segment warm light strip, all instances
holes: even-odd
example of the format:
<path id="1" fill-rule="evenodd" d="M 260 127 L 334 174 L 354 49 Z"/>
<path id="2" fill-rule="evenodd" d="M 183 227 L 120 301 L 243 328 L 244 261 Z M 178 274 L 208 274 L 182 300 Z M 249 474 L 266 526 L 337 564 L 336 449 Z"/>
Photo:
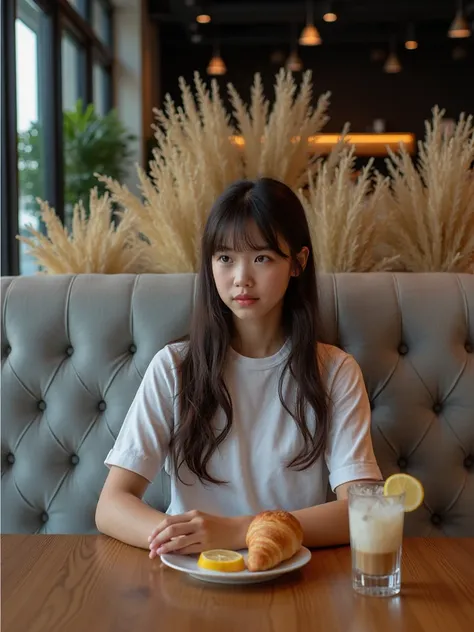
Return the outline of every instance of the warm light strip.
<path id="1" fill-rule="evenodd" d="M 411 133 L 381 133 L 377 134 L 363 133 L 353 133 L 345 135 L 345 142 L 355 145 L 355 153 L 359 156 L 380 156 L 387 155 L 387 146 L 394 151 L 397 151 L 400 143 L 404 143 L 409 154 L 415 153 L 415 136 Z M 324 134 L 315 135 L 308 138 L 308 146 L 310 151 L 315 151 L 319 154 L 328 154 L 339 141 L 342 135 L 336 134 L 322 133 Z M 243 146 L 245 142 L 244 138 L 237 136 L 231 137 L 232 142 L 238 146 Z M 295 137 L 293 142 L 297 142 L 299 138 Z"/>

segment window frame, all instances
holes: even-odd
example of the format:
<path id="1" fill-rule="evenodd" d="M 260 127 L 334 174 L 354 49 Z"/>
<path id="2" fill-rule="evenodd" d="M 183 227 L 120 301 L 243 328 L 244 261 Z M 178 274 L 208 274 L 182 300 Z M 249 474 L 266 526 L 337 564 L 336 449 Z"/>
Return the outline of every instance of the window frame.
<path id="1" fill-rule="evenodd" d="M 16 48 L 15 25 L 15 8 L 12 2 L 3 2 L 1 9 L 2 13 L 1 18 L 1 67 L 2 85 L 6 88 L 1 91 L 1 131 L 2 137 L 1 160 L 1 276 L 18 274 L 19 266 L 19 246 L 16 236 L 19 230 L 18 201 L 17 131 L 16 112 L 16 77 L 15 70 Z"/>
<path id="2" fill-rule="evenodd" d="M 41 97 L 42 117 L 48 139 L 49 158 L 45 186 L 45 197 L 55 210 L 59 218 L 64 222 L 64 172 L 62 128 L 63 124 L 62 79 L 62 35 L 67 32 L 85 48 L 85 83 L 80 90 L 86 103 L 94 103 L 93 82 L 94 63 L 101 63 L 109 78 L 105 98 L 106 109 L 114 106 L 113 79 L 113 8 L 110 0 L 82 0 L 85 17 L 67 0 L 29 0 L 45 13 L 49 21 L 42 62 L 47 82 L 42 88 Z M 17 142 L 16 81 L 16 49 L 15 22 L 17 17 L 17 0 L 8 0 L 1 3 L 1 69 L 2 83 L 5 87 L 1 96 L 1 127 L 2 137 L 1 160 L 1 276 L 15 276 L 20 273 L 19 246 L 16 236 L 19 232 L 19 188 Z M 100 2 L 106 10 L 110 32 L 110 46 L 105 45 L 92 27 L 92 2 Z"/>

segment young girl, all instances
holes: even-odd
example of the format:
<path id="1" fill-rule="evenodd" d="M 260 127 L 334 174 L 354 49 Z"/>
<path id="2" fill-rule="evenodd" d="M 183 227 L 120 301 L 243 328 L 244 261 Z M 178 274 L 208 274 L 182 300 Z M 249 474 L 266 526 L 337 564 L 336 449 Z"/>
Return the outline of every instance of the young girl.
<path id="1" fill-rule="evenodd" d="M 268 177 L 253 182 L 241 181 L 231 185 L 214 204 L 204 230 L 196 299 L 189 342 L 170 344 L 155 355 L 146 372 L 112 450 L 105 461 L 110 470 L 97 506 L 96 523 L 100 531 L 132 545 L 149 549 L 151 558 L 164 553 L 190 554 L 216 548 L 245 549 L 245 534 L 254 515 L 265 509 L 283 509 L 293 513 L 303 526 L 305 546 L 315 547 L 348 543 L 347 488 L 351 481 L 381 479 L 370 437 L 370 408 L 361 370 L 352 357 L 335 347 L 317 342 L 320 333 L 316 277 L 307 221 L 299 199 L 287 186 Z M 141 499 L 148 485 L 163 468 L 171 477 L 171 502 L 166 515 L 145 504 Z M 328 482 L 338 499 L 327 503 Z"/>

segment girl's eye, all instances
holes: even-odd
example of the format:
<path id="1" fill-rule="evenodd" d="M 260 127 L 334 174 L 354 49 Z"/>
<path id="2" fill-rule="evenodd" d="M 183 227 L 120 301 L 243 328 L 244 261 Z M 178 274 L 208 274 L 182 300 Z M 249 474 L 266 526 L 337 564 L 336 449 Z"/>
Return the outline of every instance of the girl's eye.
<path id="1" fill-rule="evenodd" d="M 255 261 L 258 263 L 263 263 L 266 261 L 270 261 L 269 257 L 264 255 L 259 255 L 256 259 Z"/>
<path id="2" fill-rule="evenodd" d="M 221 255 L 220 257 L 219 255 L 218 261 L 222 262 L 223 263 L 229 263 L 230 261 L 230 257 L 226 255 Z"/>

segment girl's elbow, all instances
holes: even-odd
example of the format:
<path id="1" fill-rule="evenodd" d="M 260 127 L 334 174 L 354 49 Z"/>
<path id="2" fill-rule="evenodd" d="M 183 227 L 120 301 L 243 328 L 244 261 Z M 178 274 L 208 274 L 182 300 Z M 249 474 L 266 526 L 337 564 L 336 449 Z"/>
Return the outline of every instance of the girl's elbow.
<path id="1" fill-rule="evenodd" d="M 107 535 L 106 518 L 106 499 L 101 495 L 98 501 L 95 512 L 95 525 L 98 531 L 103 534 Z"/>

